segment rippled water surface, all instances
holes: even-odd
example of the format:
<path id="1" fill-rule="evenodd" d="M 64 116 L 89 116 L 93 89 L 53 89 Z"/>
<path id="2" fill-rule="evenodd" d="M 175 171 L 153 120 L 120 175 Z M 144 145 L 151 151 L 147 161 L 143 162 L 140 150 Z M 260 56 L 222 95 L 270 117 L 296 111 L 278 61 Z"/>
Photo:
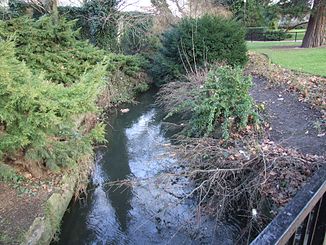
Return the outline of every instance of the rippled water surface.
<path id="1" fill-rule="evenodd" d="M 162 119 L 158 110 L 153 104 L 153 93 L 147 93 L 141 97 L 136 105 L 127 105 L 130 110 L 126 115 L 119 112 L 110 115 L 107 124 L 107 147 L 99 149 L 96 153 L 96 166 L 89 186 L 87 199 L 81 202 L 71 203 L 70 207 L 63 220 L 60 240 L 56 244 L 173 244 L 233 244 L 231 228 L 225 224 L 218 223 L 206 217 L 196 218 L 195 207 L 195 201 L 191 199 L 183 199 L 190 190 L 188 180 L 163 173 L 179 171 L 178 161 L 168 152 L 169 139 L 162 130 Z M 108 181 L 123 180 L 130 179 L 135 180 L 131 184 L 117 187 L 108 186 Z"/>

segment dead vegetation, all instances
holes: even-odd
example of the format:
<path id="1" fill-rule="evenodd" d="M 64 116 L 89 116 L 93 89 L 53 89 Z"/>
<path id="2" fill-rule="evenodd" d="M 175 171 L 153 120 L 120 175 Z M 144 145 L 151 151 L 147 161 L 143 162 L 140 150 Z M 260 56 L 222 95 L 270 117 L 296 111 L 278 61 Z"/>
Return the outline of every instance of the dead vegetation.
<path id="1" fill-rule="evenodd" d="M 326 116 L 326 78 L 304 74 L 299 72 L 292 71 L 281 67 L 278 65 L 272 64 L 266 55 L 249 52 L 249 61 L 244 72 L 248 75 L 256 76 L 265 78 L 273 85 L 284 85 L 289 88 L 289 90 L 295 91 L 299 93 L 301 101 L 305 101 L 311 104 L 321 110 L 324 116 Z"/>
<path id="2" fill-rule="evenodd" d="M 261 123 L 259 127 L 249 126 L 241 132 L 233 132 L 228 142 L 213 135 L 209 137 L 193 138 L 177 135 L 173 148 L 174 154 L 180 158 L 185 169 L 182 175 L 191 178 L 195 183 L 195 189 L 190 193 L 198 198 L 198 211 L 212 214 L 218 217 L 223 217 L 231 212 L 244 214 L 247 224 L 240 235 L 248 237 L 252 230 L 260 231 L 278 211 L 280 207 L 285 206 L 308 179 L 324 161 L 324 157 L 320 156 L 305 155 L 295 150 L 281 146 L 281 144 L 269 140 L 266 131 L 270 130 L 269 123 Z M 250 61 L 244 73 L 267 78 L 273 84 L 287 84 L 289 88 L 299 92 L 302 100 L 308 101 L 319 108 L 325 108 L 325 79 L 315 77 L 309 78 L 304 75 L 297 76 L 293 71 L 283 71 L 283 69 L 268 63 L 268 59 L 250 53 Z M 183 118 L 182 116 L 192 112 L 191 103 L 184 103 L 188 100 L 194 100 L 199 89 L 205 80 L 205 75 L 198 78 L 188 75 L 188 82 L 172 82 L 163 86 L 158 95 L 157 103 L 168 113 L 175 108 L 179 108 L 178 112 L 183 120 L 178 123 L 183 125 L 187 123 L 187 117 Z"/>
<path id="3" fill-rule="evenodd" d="M 181 157 L 185 165 L 189 170 L 187 175 L 191 177 L 196 181 L 197 185 L 194 191 L 199 194 L 200 204 L 204 204 L 214 209 L 215 214 L 220 215 L 225 214 L 226 210 L 234 209 L 233 204 L 245 201 L 248 207 L 257 209 L 257 197 L 264 198 L 269 198 L 279 207 L 287 203 L 300 187 L 305 180 L 318 168 L 323 158 L 315 156 L 304 155 L 294 150 L 287 149 L 269 140 L 264 140 L 260 143 L 252 139 L 248 139 L 240 144 L 235 142 L 227 146 L 223 146 L 220 140 L 211 138 L 179 138 L 178 143 L 174 148 L 177 155 Z"/>

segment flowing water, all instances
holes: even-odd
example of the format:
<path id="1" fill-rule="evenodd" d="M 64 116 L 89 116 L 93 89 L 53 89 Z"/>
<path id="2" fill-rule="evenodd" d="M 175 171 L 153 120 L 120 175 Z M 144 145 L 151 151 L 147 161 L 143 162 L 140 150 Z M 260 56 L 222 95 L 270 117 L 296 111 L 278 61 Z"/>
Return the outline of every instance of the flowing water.
<path id="1" fill-rule="evenodd" d="M 162 129 L 162 118 L 154 103 L 154 93 L 150 92 L 140 97 L 136 105 L 126 105 L 131 110 L 123 115 L 120 111 L 109 115 L 107 123 L 107 146 L 96 151 L 96 164 L 87 193 L 87 197 L 82 201 L 72 202 L 64 217 L 61 229 L 60 240 L 54 244 L 66 245 L 83 244 L 142 244 L 233 244 L 232 238 L 235 230 L 230 225 L 221 223 L 204 216 L 198 217 L 195 212 L 196 204 L 195 200 L 190 198 L 184 199 L 191 189 L 191 185 L 187 179 L 166 173 L 174 173 L 180 171 L 177 159 L 171 154 L 166 146 L 170 143 L 169 138 Z M 122 186 L 111 186 L 108 181 L 125 180 L 134 180 Z"/>

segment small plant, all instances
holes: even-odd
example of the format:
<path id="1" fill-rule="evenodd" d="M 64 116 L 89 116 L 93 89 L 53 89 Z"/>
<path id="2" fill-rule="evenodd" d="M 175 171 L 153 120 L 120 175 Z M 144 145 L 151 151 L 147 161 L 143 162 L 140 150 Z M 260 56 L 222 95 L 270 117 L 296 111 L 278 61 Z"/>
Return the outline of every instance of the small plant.
<path id="1" fill-rule="evenodd" d="M 194 136 L 208 136 L 219 126 L 222 130 L 222 137 L 225 139 L 229 138 L 231 130 L 240 130 L 244 128 L 249 124 L 257 121 L 257 114 L 253 105 L 253 99 L 249 94 L 249 90 L 252 85 L 251 78 L 243 76 L 242 68 L 219 67 L 214 69 L 209 72 L 208 77 L 203 86 L 195 102 L 195 105 L 193 109 L 193 116 L 190 122 L 190 134 Z"/>
<path id="2" fill-rule="evenodd" d="M 23 177 L 17 174 L 15 170 L 9 166 L 4 164 L 0 162 L 0 181 L 8 182 L 12 182 L 16 183 L 23 179 Z"/>

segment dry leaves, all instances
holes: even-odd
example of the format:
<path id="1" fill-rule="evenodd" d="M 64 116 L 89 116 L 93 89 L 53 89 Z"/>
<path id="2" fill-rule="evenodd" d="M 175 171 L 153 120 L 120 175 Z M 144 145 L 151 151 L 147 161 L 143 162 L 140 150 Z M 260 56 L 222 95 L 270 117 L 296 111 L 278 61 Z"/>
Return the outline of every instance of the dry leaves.
<path id="1" fill-rule="evenodd" d="M 275 64 L 271 64 L 270 60 L 265 55 L 249 52 L 249 61 L 244 72 L 248 75 L 263 77 L 269 80 L 273 84 L 280 85 L 284 85 L 290 90 L 298 92 L 300 96 L 299 100 L 307 102 L 311 104 L 321 110 L 326 119 L 326 78 L 305 74 L 291 70 L 285 69 Z"/>

